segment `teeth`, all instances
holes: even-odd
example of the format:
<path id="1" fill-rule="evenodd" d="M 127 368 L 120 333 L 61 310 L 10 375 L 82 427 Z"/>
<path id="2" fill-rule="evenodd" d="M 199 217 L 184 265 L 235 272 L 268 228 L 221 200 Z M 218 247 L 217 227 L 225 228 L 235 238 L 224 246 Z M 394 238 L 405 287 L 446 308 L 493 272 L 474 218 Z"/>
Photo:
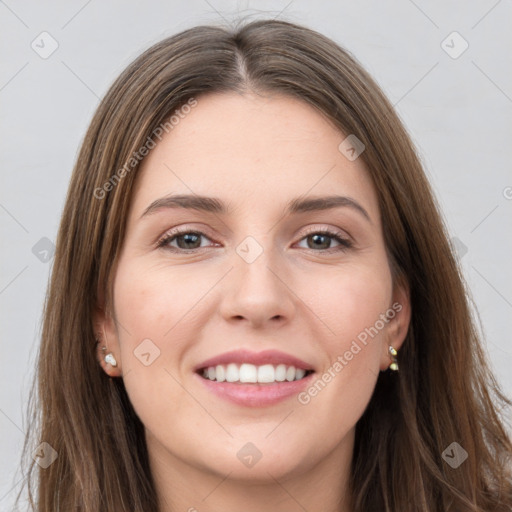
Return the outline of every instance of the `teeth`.
<path id="1" fill-rule="evenodd" d="M 234 382 L 239 381 L 239 370 L 237 365 L 232 363 L 233 364 L 228 364 L 226 371 L 226 381 L 229 382 Z"/>
<path id="2" fill-rule="evenodd" d="M 293 366 L 289 366 L 282 364 L 277 365 L 267 364 L 260 366 L 245 363 L 240 365 L 233 363 L 226 365 L 220 365 L 209 367 L 204 369 L 202 374 L 204 378 L 220 382 L 263 383 L 269 383 L 300 380 L 306 375 L 306 370 L 302 369 L 297 369 Z"/>
<path id="3" fill-rule="evenodd" d="M 239 378 L 240 382 L 250 383 L 254 383 L 258 382 L 258 371 L 257 367 L 251 364 L 241 364 L 239 371 Z"/>
<path id="4" fill-rule="evenodd" d="M 214 379 L 220 382 L 223 382 L 225 379 L 226 381 L 226 373 L 225 369 L 222 365 L 218 365 L 217 367 L 216 365 Z"/>
<path id="5" fill-rule="evenodd" d="M 257 381 L 261 383 L 270 383 L 275 381 L 275 370 L 273 365 L 267 364 L 268 365 L 259 366 L 257 369 Z"/>
<path id="6" fill-rule="evenodd" d="M 282 364 L 281 364 L 276 367 L 275 372 L 275 380 L 279 382 L 283 382 L 286 378 L 286 365 Z"/>

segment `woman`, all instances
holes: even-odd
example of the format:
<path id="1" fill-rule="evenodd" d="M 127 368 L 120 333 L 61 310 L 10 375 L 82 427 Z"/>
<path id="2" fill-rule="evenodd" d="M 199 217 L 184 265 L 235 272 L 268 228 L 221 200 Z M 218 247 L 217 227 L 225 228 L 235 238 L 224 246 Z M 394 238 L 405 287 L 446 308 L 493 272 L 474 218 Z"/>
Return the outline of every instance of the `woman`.
<path id="1" fill-rule="evenodd" d="M 388 100 L 355 59 L 329 39 L 307 28 L 280 21 L 254 21 L 234 31 L 208 26 L 192 28 L 152 46 L 121 74 L 100 104 L 83 143 L 70 184 L 59 233 L 53 272 L 46 302 L 31 445 L 38 485 L 33 501 L 37 511 L 274 511 L 371 512 L 511 511 L 510 442 L 498 409 L 509 404 L 491 375 L 468 306 L 465 290 L 431 191 L 411 141 Z"/>

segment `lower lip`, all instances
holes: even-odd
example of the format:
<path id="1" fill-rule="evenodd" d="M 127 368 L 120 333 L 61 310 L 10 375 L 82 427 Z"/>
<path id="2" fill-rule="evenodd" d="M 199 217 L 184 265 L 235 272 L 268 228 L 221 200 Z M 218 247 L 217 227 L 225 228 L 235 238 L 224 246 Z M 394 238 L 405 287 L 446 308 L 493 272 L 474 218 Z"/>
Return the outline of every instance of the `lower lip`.
<path id="1" fill-rule="evenodd" d="M 268 384 L 255 384 L 219 382 L 206 379 L 195 373 L 195 375 L 209 391 L 222 398 L 238 405 L 250 407 L 263 407 L 275 404 L 297 395 L 307 387 L 315 374 L 313 372 L 308 376 L 296 381 L 277 382 Z"/>

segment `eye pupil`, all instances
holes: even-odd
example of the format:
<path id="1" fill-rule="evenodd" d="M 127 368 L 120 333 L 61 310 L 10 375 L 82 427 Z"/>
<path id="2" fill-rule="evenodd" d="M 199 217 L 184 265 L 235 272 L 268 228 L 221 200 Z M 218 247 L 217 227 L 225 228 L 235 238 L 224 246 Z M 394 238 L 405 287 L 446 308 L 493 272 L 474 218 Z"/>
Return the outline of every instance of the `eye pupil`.
<path id="1" fill-rule="evenodd" d="M 189 249 L 194 248 L 196 247 L 188 247 L 190 243 L 194 244 L 195 243 L 200 239 L 200 235 L 192 233 L 188 233 L 177 237 L 177 243 L 180 248 L 185 249 Z M 180 240 L 183 240 L 183 243 L 180 243 Z"/>
<path id="2" fill-rule="evenodd" d="M 330 244 L 330 237 L 326 235 L 322 234 L 314 234 L 316 235 L 311 235 L 310 238 L 313 239 L 314 245 L 317 248 L 323 245 L 324 245 L 328 246 L 324 248 L 329 248 Z M 327 242 L 322 244 L 322 239 L 327 240 Z"/>

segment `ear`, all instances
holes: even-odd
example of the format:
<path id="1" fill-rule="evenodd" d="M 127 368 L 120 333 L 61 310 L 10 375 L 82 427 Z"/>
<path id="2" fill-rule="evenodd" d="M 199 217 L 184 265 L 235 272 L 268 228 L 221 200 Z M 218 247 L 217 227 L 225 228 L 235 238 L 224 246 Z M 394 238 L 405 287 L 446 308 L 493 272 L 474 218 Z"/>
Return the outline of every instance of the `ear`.
<path id="1" fill-rule="evenodd" d="M 102 368 L 109 377 L 122 377 L 121 355 L 119 341 L 114 319 L 105 306 L 96 306 L 93 319 L 95 336 L 97 341 L 96 346 L 96 357 Z M 106 355 L 111 353 L 118 364 L 115 366 L 105 361 Z"/>
<path id="2" fill-rule="evenodd" d="M 388 311 L 388 315 L 389 321 L 386 327 L 386 335 L 382 347 L 380 370 L 383 371 L 387 369 L 392 361 L 388 351 L 390 345 L 398 352 L 405 340 L 409 327 L 411 316 L 410 292 L 408 284 L 405 279 L 400 278 L 395 281 L 391 305 Z"/>

